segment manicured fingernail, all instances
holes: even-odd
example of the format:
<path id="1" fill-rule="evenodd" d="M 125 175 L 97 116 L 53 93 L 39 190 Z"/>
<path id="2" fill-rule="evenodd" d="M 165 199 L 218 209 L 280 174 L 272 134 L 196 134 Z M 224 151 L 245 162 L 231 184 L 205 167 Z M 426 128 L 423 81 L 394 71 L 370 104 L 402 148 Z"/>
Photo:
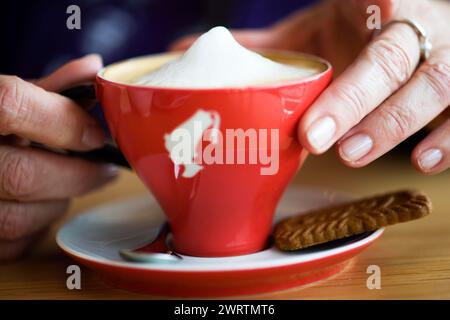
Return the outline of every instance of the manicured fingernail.
<path id="1" fill-rule="evenodd" d="M 425 151 L 419 156 L 419 160 L 418 161 L 420 167 L 425 171 L 427 171 L 431 169 L 437 165 L 442 159 L 443 158 L 443 154 L 441 150 L 436 148 L 432 148 Z"/>
<path id="2" fill-rule="evenodd" d="M 116 165 L 112 164 L 105 164 L 102 169 L 102 173 L 105 178 L 110 179 L 114 178 L 118 176 L 120 170 L 119 169 Z"/>
<path id="3" fill-rule="evenodd" d="M 104 145 L 104 136 L 103 132 L 99 126 L 95 125 L 89 125 L 85 127 L 82 138 L 81 142 L 85 147 L 90 148 L 98 148 Z"/>
<path id="4" fill-rule="evenodd" d="M 313 123 L 313 124 L 310 128 L 307 133 L 307 138 L 312 147 L 318 151 L 322 151 L 330 142 L 334 135 L 336 131 L 336 124 L 334 120 L 330 117 L 325 117 L 320 119 Z"/>
<path id="5" fill-rule="evenodd" d="M 370 152 L 373 146 L 373 140 L 368 135 L 364 134 L 356 134 L 344 140 L 340 145 L 339 151 L 343 159 L 347 161 L 352 162 L 359 160 Z"/>

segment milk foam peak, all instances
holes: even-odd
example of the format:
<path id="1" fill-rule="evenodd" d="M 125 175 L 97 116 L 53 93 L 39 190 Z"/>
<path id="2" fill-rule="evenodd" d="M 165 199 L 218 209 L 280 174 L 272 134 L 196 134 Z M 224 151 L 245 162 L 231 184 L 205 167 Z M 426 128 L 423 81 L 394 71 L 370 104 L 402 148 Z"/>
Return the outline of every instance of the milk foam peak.
<path id="1" fill-rule="evenodd" d="M 185 53 L 178 58 L 163 65 L 158 69 L 137 79 L 134 84 L 159 87 L 182 88 L 210 88 L 233 87 L 243 87 L 304 78 L 315 74 L 317 70 L 286 65 L 271 60 L 240 45 L 233 37 L 229 30 L 224 27 L 215 27 L 199 37 Z"/>

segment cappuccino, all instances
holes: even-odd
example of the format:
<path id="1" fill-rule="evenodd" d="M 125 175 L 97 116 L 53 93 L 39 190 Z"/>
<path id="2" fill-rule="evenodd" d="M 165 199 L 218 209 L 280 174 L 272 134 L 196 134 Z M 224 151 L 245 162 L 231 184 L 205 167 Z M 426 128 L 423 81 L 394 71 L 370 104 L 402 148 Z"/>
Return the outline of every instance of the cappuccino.
<path id="1" fill-rule="evenodd" d="M 184 54 L 177 58 L 164 64 L 158 69 L 137 78 L 133 83 L 138 85 L 173 88 L 211 88 L 234 87 L 244 87 L 299 79 L 313 75 L 319 71 L 314 68 L 298 67 L 287 65 L 273 61 L 255 52 L 249 50 L 240 45 L 225 27 L 215 27 L 198 38 Z"/>

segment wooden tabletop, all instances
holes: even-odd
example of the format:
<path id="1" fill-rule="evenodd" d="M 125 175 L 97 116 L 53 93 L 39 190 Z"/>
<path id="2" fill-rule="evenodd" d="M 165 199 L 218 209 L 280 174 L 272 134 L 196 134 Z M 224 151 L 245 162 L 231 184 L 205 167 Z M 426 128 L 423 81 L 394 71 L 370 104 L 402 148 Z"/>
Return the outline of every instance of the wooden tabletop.
<path id="1" fill-rule="evenodd" d="M 412 298 L 435 299 L 450 298 L 450 171 L 436 176 L 424 176 L 416 173 L 409 163 L 409 156 L 405 153 L 396 152 L 382 158 L 366 168 L 360 169 L 350 169 L 343 166 L 336 159 L 333 152 L 319 157 L 310 156 L 304 167 L 292 183 L 310 185 L 353 193 L 360 196 L 404 188 L 414 188 L 423 190 L 431 197 L 434 209 L 431 215 L 422 220 L 389 227 L 383 236 L 365 251 L 354 259 L 344 272 L 331 278 L 309 286 L 267 294 L 252 296 L 248 298 L 275 299 L 406 299 Z M 153 297 L 109 288 L 102 283 L 97 275 L 86 268 L 82 268 L 82 289 L 69 291 L 66 287 L 66 267 L 74 263 L 58 249 L 54 240 L 55 229 L 64 221 L 60 221 L 28 256 L 16 262 L 0 265 L 0 299 L 99 299 L 145 299 Z M 134 174 L 124 171 L 120 178 L 113 184 L 99 191 L 75 200 L 66 218 L 91 207 L 119 198 L 126 198 L 139 193 L 145 193 L 146 189 Z M 368 265 L 378 265 L 381 269 L 381 289 L 368 290 L 366 284 L 368 276 L 366 272 Z"/>

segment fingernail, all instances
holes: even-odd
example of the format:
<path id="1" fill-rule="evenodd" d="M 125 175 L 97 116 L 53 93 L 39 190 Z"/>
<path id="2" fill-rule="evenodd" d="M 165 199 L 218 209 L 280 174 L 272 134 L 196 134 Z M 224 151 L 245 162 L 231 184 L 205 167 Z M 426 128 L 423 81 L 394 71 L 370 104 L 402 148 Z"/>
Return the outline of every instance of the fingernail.
<path id="1" fill-rule="evenodd" d="M 373 141 L 368 135 L 364 134 L 356 134 L 344 140 L 340 145 L 339 150 L 342 158 L 347 161 L 352 162 L 359 160 L 370 152 L 373 146 Z"/>
<path id="2" fill-rule="evenodd" d="M 99 126 L 95 125 L 88 125 L 84 130 L 81 142 L 85 147 L 90 148 L 98 148 L 104 145 L 104 136 L 103 132 Z"/>
<path id="3" fill-rule="evenodd" d="M 312 147 L 318 151 L 322 151 L 322 149 L 328 145 L 333 137 L 336 131 L 336 124 L 334 120 L 330 117 L 325 117 L 320 119 L 313 123 L 313 124 L 310 128 L 307 133 L 307 138 Z"/>
<path id="4" fill-rule="evenodd" d="M 419 160 L 418 162 L 420 167 L 425 171 L 427 171 L 431 169 L 437 165 L 442 159 L 443 158 L 443 154 L 441 150 L 436 148 L 432 148 L 425 151 L 419 156 Z"/>
<path id="5" fill-rule="evenodd" d="M 110 179 L 114 178 L 118 176 L 120 170 L 119 169 L 116 165 L 112 164 L 105 164 L 102 169 L 102 173 L 105 178 Z"/>

